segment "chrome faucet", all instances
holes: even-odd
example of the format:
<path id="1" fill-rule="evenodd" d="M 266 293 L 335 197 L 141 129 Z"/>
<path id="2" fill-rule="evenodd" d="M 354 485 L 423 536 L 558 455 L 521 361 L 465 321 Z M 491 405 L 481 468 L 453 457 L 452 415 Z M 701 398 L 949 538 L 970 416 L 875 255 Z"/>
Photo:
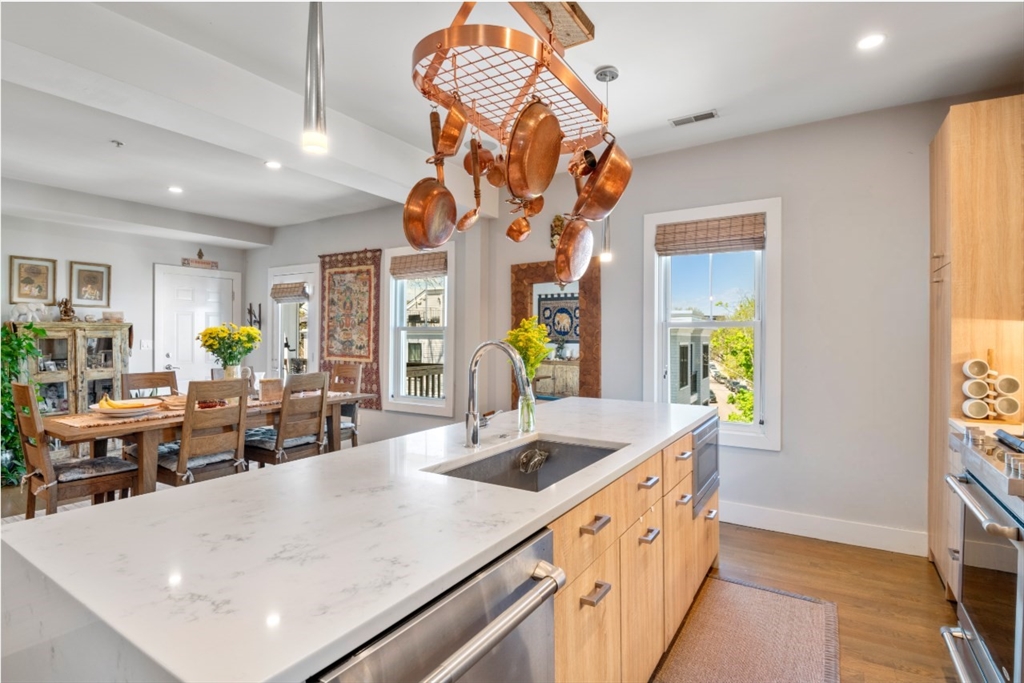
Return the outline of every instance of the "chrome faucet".
<path id="1" fill-rule="evenodd" d="M 478 391 L 478 368 L 482 357 L 487 349 L 492 347 L 503 351 L 509 358 L 512 363 L 517 385 L 520 395 L 525 395 L 529 389 L 529 383 L 526 376 L 525 366 L 519 353 L 507 342 L 490 340 L 481 343 L 473 353 L 469 366 L 469 388 L 468 409 L 466 415 L 466 447 L 474 447 L 479 445 L 480 415 L 478 411 L 477 395 Z"/>

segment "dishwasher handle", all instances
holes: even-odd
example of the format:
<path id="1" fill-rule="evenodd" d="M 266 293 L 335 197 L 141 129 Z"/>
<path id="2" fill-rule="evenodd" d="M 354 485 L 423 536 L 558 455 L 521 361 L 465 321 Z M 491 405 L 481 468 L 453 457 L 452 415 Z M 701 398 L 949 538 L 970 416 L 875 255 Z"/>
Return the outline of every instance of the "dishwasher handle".
<path id="1" fill-rule="evenodd" d="M 945 643 L 953 663 L 955 672 L 959 683 L 971 683 L 972 679 L 967 670 L 966 664 L 961 656 L 958 648 L 955 643 L 956 639 L 965 639 L 966 637 L 961 628 L 957 627 L 941 627 L 940 632 Z"/>
<path id="2" fill-rule="evenodd" d="M 423 679 L 421 683 L 453 683 L 460 678 L 510 633 L 514 630 L 549 598 L 565 585 L 567 577 L 564 570 L 542 560 L 534 570 L 532 577 L 540 582 L 472 638 Z"/>
<path id="3" fill-rule="evenodd" d="M 991 535 L 1006 538 L 1012 541 L 1021 540 L 1019 530 L 1015 527 L 1000 525 L 998 521 L 987 515 L 980 504 L 968 490 L 964 487 L 959 479 L 953 475 L 946 475 L 945 480 L 947 484 L 963 502 L 965 506 L 979 521 L 985 532 Z"/>

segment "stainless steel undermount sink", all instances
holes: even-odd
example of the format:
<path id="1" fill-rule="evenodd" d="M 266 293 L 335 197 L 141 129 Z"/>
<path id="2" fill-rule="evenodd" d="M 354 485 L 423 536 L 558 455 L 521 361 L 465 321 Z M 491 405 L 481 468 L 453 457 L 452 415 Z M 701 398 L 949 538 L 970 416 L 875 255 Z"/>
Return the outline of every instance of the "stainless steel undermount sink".
<path id="1" fill-rule="evenodd" d="M 540 491 L 625 447 L 627 444 L 601 442 L 577 443 L 542 437 L 462 465 L 448 463 L 430 471 L 448 476 L 535 492 Z"/>

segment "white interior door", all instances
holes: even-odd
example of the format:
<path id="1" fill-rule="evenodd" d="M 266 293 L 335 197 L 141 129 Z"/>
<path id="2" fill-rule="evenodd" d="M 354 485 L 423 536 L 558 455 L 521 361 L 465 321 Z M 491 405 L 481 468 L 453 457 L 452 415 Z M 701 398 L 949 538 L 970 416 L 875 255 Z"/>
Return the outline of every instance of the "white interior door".
<path id="1" fill-rule="evenodd" d="M 154 303 L 154 371 L 175 369 L 180 391 L 192 380 L 210 380 L 212 368 L 219 367 L 214 357 L 203 350 L 196 338 L 203 329 L 226 322 L 241 324 L 240 284 L 242 275 L 237 272 L 198 269 L 155 264 Z"/>

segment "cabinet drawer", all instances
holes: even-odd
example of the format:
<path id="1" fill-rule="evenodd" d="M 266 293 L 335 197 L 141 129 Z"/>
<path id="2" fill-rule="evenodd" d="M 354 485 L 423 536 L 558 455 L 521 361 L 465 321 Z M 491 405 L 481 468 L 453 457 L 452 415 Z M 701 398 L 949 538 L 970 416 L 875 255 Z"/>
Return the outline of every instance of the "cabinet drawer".
<path id="1" fill-rule="evenodd" d="M 621 678 L 621 645 L 620 634 L 621 594 L 618 543 L 614 543 L 602 554 L 574 581 L 555 595 L 555 680 L 559 683 L 618 683 Z"/>
<path id="2" fill-rule="evenodd" d="M 622 683 L 647 683 L 665 650 L 664 631 L 664 560 L 665 536 L 663 529 L 662 502 L 660 498 L 653 507 L 645 512 L 622 536 L 620 542 L 620 569 L 622 626 L 621 630 L 622 650 Z"/>
<path id="3" fill-rule="evenodd" d="M 663 450 L 662 467 L 664 475 L 664 490 L 668 490 L 674 487 L 686 477 L 692 473 L 693 465 L 693 437 L 692 433 L 682 437 Z"/>
<path id="4" fill-rule="evenodd" d="M 695 520 L 696 531 L 695 535 L 697 568 L 696 584 L 698 588 L 719 554 L 719 491 L 715 492 L 707 501 Z"/>
<path id="5" fill-rule="evenodd" d="M 663 498 L 665 553 L 665 644 L 671 643 L 688 610 L 698 588 L 695 549 L 695 522 L 693 515 L 692 476 L 688 476 Z"/>
<path id="6" fill-rule="evenodd" d="M 621 479 L 603 489 L 556 520 L 548 527 L 554 532 L 554 564 L 566 572 L 568 583 L 572 581 L 602 553 L 616 542 L 629 523 L 625 518 L 623 496 L 625 489 Z"/>
<path id="7" fill-rule="evenodd" d="M 663 453 L 659 452 L 618 480 L 624 486 L 625 514 L 625 528 L 632 524 L 646 511 L 655 505 L 663 495 L 662 480 L 662 463 Z"/>

